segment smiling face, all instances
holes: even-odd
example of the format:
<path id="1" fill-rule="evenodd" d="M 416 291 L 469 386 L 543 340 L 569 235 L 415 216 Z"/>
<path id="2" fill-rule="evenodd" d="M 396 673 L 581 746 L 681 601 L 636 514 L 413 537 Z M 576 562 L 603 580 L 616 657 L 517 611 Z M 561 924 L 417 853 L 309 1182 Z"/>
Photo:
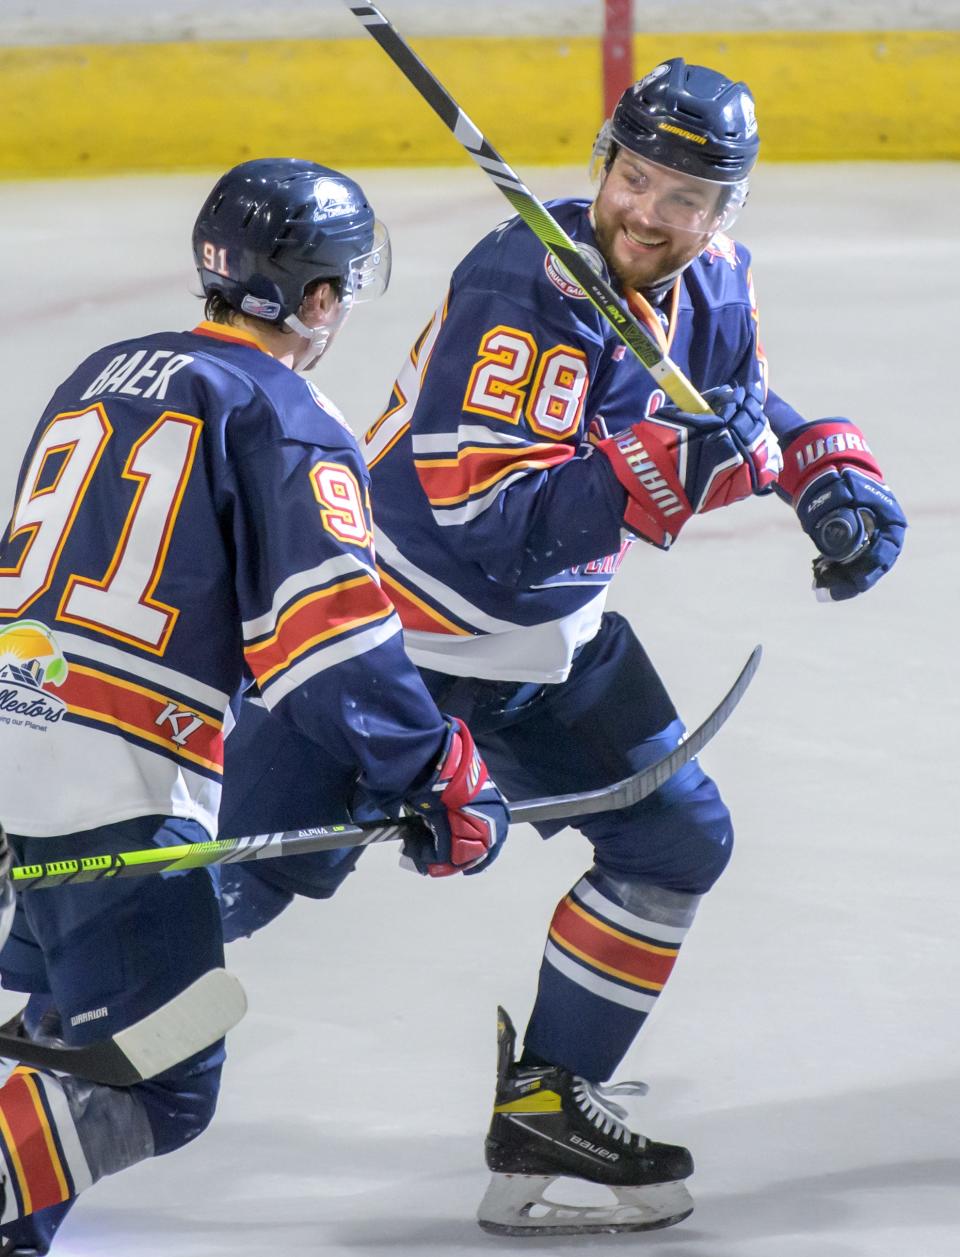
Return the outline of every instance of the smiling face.
<path id="1" fill-rule="evenodd" d="M 662 167 L 621 148 L 604 174 L 594 205 L 595 234 L 602 253 L 625 287 L 642 291 L 680 271 L 704 249 L 720 225 L 727 193 L 724 187 Z"/>

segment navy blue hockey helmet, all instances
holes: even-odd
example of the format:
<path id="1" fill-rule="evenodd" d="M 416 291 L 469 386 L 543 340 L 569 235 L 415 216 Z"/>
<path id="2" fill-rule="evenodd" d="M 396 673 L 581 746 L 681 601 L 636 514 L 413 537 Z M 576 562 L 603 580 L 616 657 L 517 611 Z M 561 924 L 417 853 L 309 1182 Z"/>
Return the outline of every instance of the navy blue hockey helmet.
<path id="1" fill-rule="evenodd" d="M 193 231 L 193 251 L 204 294 L 219 293 L 235 310 L 279 324 L 296 315 L 308 287 L 317 280 L 336 281 L 341 299 L 346 304 L 376 296 L 386 289 L 390 271 L 390 240 L 357 182 L 335 170 L 304 159 L 264 158 L 241 163 L 220 178 L 201 209 Z"/>
<path id="2" fill-rule="evenodd" d="M 609 140 L 650 161 L 715 183 L 736 184 L 747 179 L 758 157 L 759 139 L 752 94 L 744 82 L 735 82 L 708 67 L 687 64 L 681 57 L 664 62 L 624 92 L 609 123 Z"/>

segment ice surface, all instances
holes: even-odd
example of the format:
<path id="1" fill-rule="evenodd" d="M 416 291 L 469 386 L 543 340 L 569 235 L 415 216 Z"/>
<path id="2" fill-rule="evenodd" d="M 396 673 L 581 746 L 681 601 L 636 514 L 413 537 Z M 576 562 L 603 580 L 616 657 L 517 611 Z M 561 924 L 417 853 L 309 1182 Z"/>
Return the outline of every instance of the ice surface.
<path id="1" fill-rule="evenodd" d="M 898 570 L 867 597 L 835 607 L 816 603 L 809 589 L 811 547 L 778 501 L 754 501 L 693 523 L 672 555 L 637 548 L 618 578 L 612 603 L 635 623 L 691 725 L 715 703 L 756 640 L 767 654 L 751 693 L 702 761 L 721 783 L 738 825 L 734 864 L 705 903 L 668 991 L 620 1074 L 653 1084 L 638 1110 L 642 1130 L 693 1148 L 697 1213 L 678 1229 L 642 1237 L 527 1242 L 491 1239 L 472 1220 L 486 1181 L 481 1148 L 492 1094 L 496 1002 L 522 1024 L 532 999 L 542 938 L 554 904 L 589 863 L 586 843 L 570 831 L 544 846 L 523 826 L 488 876 L 433 885 L 397 870 L 395 849 L 372 849 L 334 902 L 300 902 L 255 941 L 234 945 L 228 961 L 247 986 L 252 1011 L 231 1037 L 220 1111 L 212 1128 L 192 1147 L 99 1184 L 74 1212 L 55 1250 L 65 1257 L 331 1255 L 666 1251 L 677 1257 L 953 1257 L 960 1249 L 958 881 L 958 408 L 953 386 L 957 368 L 960 168 L 944 164 L 775 167 L 761 170 L 738 233 L 754 250 L 763 329 L 776 387 L 808 415 L 847 414 L 861 422 L 912 523 Z M 126 335 L 196 322 L 188 234 L 212 176 L 5 185 L 0 200 L 3 277 L 0 347 L 5 419 L 0 498 L 7 509 L 23 444 L 52 388 L 88 350 Z M 362 180 L 395 239 L 395 283 L 384 302 L 357 310 L 317 379 L 361 428 L 377 414 L 407 347 L 441 296 L 451 264 L 510 208 L 476 170 L 363 173 Z M 587 190 L 581 171 L 521 171 L 541 197 Z"/>

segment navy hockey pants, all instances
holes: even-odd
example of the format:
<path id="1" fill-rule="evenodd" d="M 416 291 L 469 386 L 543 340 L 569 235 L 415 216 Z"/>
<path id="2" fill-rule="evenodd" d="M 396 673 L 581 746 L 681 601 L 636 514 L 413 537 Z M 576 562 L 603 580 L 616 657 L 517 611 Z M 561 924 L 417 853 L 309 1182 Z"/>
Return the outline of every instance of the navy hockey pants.
<path id="1" fill-rule="evenodd" d="M 425 671 L 423 675 L 441 710 L 466 720 L 493 776 L 509 800 L 590 791 L 618 781 L 654 762 L 675 747 L 684 729 L 662 682 L 624 617 L 608 612 L 597 635 L 578 653 L 566 682 L 548 686 L 474 681 Z M 729 816 L 713 783 L 694 760 L 651 796 L 630 808 L 537 825 L 542 837 L 549 837 L 572 825 L 592 841 L 598 866 L 617 874 L 641 878 L 663 888 L 700 895 L 712 886 L 728 862 L 733 842 Z"/>

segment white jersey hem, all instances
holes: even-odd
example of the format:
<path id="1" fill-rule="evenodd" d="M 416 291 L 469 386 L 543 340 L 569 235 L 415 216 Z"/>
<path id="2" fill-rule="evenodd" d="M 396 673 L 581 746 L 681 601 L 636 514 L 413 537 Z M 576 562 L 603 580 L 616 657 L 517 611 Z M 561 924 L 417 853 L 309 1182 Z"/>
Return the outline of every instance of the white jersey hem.
<path id="1" fill-rule="evenodd" d="M 404 630 L 404 646 L 409 657 L 417 666 L 456 676 L 520 683 L 558 684 L 567 679 L 577 650 L 594 638 L 600 627 L 608 590 L 604 586 L 602 591 L 576 613 L 557 620 L 530 626 L 517 626 L 507 631 L 467 636 L 451 636 L 416 630 Z"/>

